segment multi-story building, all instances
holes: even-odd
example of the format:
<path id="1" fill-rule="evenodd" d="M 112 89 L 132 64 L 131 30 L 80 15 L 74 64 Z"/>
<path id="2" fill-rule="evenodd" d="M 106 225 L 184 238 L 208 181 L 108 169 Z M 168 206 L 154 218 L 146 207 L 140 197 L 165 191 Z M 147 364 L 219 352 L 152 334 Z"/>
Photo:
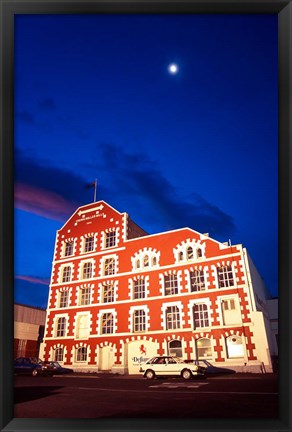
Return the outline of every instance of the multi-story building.
<path id="1" fill-rule="evenodd" d="M 41 355 L 45 360 L 54 359 L 79 371 L 110 371 L 114 373 L 137 373 L 141 362 L 155 355 L 172 354 L 186 359 L 197 358 L 208 359 L 216 365 L 223 365 L 241 371 L 272 371 L 267 331 L 271 329 L 263 307 L 266 301 L 265 287 L 246 249 L 240 244 L 221 243 L 204 234 L 186 228 L 149 235 L 133 222 L 127 213 L 120 213 L 102 200 L 80 207 L 57 233 L 53 260 L 44 340 Z"/>

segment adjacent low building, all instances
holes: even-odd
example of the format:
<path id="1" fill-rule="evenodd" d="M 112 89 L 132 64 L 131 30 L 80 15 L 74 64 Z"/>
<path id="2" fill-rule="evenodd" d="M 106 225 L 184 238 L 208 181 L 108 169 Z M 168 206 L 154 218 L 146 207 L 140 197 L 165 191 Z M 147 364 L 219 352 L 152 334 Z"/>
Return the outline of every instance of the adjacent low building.
<path id="1" fill-rule="evenodd" d="M 41 356 L 46 360 L 53 359 L 78 371 L 110 371 L 114 373 L 138 373 L 140 364 L 155 355 L 174 355 L 187 359 L 207 359 L 215 364 L 247 372 L 271 372 L 271 330 L 266 304 L 266 289 L 246 249 L 240 244 L 221 243 L 205 234 L 186 228 L 149 235 L 132 221 L 127 213 L 121 213 L 102 200 L 79 208 L 57 233 L 53 260 L 44 339 L 41 349 Z"/>
<path id="2" fill-rule="evenodd" d="M 41 308 L 18 304 L 14 304 L 14 358 L 19 357 L 39 357 L 39 348 L 43 338 L 46 319 L 46 310 Z"/>

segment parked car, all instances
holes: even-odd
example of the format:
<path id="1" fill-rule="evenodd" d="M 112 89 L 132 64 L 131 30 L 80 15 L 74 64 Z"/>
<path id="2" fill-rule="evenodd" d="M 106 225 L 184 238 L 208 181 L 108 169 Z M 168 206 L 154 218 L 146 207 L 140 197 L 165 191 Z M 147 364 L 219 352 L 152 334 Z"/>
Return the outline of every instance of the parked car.
<path id="1" fill-rule="evenodd" d="M 40 375 L 47 376 L 52 376 L 53 374 L 53 369 L 49 365 L 45 365 L 41 360 L 35 357 L 19 357 L 14 360 L 14 374 L 19 374 L 36 376 Z"/>
<path id="2" fill-rule="evenodd" d="M 184 361 L 179 358 L 170 356 L 155 356 L 148 360 L 146 363 L 142 364 L 139 370 L 143 375 L 146 379 L 152 379 L 158 376 L 178 376 L 183 378 L 187 380 L 193 377 L 205 377 L 205 369 L 199 365 L 191 364 L 187 365 Z"/>
<path id="3" fill-rule="evenodd" d="M 74 372 L 73 369 L 72 369 L 65 367 L 64 367 L 57 362 L 55 361 L 45 361 L 42 363 L 49 366 L 52 368 L 54 375 L 65 374 L 72 373 Z"/>
<path id="4" fill-rule="evenodd" d="M 205 372 L 206 376 L 210 376 L 236 373 L 236 371 L 231 369 L 217 366 L 215 366 L 208 361 L 206 360 L 185 360 L 184 362 L 187 364 L 191 364 L 206 368 L 205 369 Z"/>

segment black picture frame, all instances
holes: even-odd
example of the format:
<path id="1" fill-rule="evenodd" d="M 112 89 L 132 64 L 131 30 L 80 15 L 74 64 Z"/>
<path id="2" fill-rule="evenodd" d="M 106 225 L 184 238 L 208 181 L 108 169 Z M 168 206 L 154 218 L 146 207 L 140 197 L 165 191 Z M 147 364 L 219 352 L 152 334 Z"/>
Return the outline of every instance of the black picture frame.
<path id="1" fill-rule="evenodd" d="M 218 431 L 232 430 L 267 431 L 272 430 L 291 431 L 290 401 L 291 397 L 291 326 L 291 295 L 292 291 L 290 264 L 292 260 L 291 251 L 291 140 L 292 110 L 291 104 L 292 88 L 291 84 L 292 54 L 292 8 L 291 1 L 274 0 L 189 0 L 183 1 L 171 0 L 149 1 L 95 0 L 86 1 L 78 0 L 65 1 L 35 0 L 0 0 L 1 56 L 1 105 L 0 202 L 1 206 L 0 221 L 0 294 L 0 330 L 0 419 L 1 431 L 38 431 L 87 430 L 110 431 L 131 430 L 135 431 L 196 430 Z M 13 419 L 13 296 L 14 244 L 13 193 L 14 182 L 13 157 L 13 116 L 13 36 L 14 26 L 13 22 L 15 14 L 92 14 L 94 13 L 168 13 L 204 13 L 277 14 L 279 26 L 279 159 L 279 382 L 279 397 L 280 403 L 279 418 L 275 420 L 201 420 L 169 421 L 149 419 L 138 420 L 46 419 Z"/>

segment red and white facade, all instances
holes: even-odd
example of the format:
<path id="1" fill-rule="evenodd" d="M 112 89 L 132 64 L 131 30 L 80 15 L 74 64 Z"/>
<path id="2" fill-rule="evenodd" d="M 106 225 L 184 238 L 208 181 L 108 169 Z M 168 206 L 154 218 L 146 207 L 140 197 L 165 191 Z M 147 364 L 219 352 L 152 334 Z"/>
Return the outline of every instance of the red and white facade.
<path id="1" fill-rule="evenodd" d="M 147 234 L 131 220 L 128 214 L 119 212 L 102 200 L 79 208 L 57 233 L 50 284 L 44 341 L 41 348 L 40 357 L 46 360 L 55 360 L 78 371 L 110 371 L 114 373 L 138 373 L 140 363 L 155 355 L 177 355 L 185 359 L 198 358 L 208 359 L 216 365 L 223 365 L 241 371 L 271 371 L 268 317 L 265 310 L 265 288 L 245 248 L 216 241 L 208 236 L 187 228 L 151 235 Z"/>

